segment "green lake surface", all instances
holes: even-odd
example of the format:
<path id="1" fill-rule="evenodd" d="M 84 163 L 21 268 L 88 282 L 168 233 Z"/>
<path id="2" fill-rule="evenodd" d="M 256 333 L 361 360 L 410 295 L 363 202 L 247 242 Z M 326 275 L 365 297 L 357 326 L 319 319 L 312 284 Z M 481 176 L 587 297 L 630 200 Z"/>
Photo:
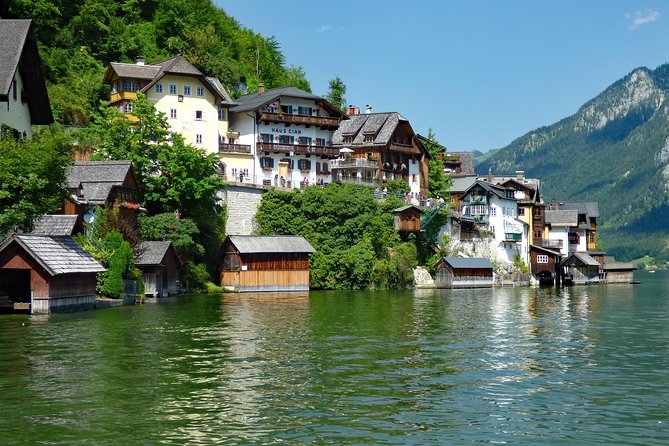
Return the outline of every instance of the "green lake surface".
<path id="1" fill-rule="evenodd" d="M 354 292 L 313 292 L 306 294 L 195 295 L 164 299 L 156 304 L 50 316 L 0 315 L 0 445 L 386 444 L 669 445 L 669 271 L 653 273 L 638 272 L 641 284 L 577 287 L 564 289 L 528 288 Z"/>

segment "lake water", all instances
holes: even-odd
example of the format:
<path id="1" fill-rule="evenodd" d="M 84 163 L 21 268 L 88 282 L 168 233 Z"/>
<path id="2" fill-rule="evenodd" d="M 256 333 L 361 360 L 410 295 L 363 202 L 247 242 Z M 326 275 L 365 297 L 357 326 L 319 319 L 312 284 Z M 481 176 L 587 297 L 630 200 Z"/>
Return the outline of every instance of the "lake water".
<path id="1" fill-rule="evenodd" d="M 160 303 L 46 317 L 0 315 L 0 445 L 346 444 L 579 444 L 636 445 L 669 444 L 669 271 L 652 274 L 639 272 L 641 284 L 547 289 L 426 290 L 395 292 L 315 292 L 303 295 L 215 295 L 168 298 Z"/>

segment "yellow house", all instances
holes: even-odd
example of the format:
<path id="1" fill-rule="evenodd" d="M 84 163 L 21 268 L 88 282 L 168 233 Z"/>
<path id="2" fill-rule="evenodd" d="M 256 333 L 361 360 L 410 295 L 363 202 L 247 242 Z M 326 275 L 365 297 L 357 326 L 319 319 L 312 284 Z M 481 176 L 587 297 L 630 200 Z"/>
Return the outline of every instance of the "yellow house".
<path id="1" fill-rule="evenodd" d="M 181 134 L 187 143 L 204 149 L 209 153 L 219 153 L 219 144 L 228 142 L 228 109 L 234 103 L 218 79 L 205 76 L 184 58 L 180 55 L 173 58 L 152 64 L 146 64 L 140 59 L 136 64 L 120 63 L 111 63 L 105 74 L 103 82 L 111 85 L 110 105 L 116 107 L 123 113 L 132 113 L 131 101 L 136 100 L 138 91 L 143 92 L 148 100 L 154 102 L 156 109 L 164 113 L 172 131 Z"/>

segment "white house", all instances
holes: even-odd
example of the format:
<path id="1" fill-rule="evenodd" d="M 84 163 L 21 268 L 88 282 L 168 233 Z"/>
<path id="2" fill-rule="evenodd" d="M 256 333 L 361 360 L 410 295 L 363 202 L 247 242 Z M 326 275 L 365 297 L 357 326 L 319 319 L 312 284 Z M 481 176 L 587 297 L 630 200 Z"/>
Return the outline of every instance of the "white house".
<path id="1" fill-rule="evenodd" d="M 23 136 L 31 136 L 31 125 L 47 125 L 53 123 L 53 117 L 45 83 L 41 69 L 41 65 L 36 42 L 32 29 L 31 20 L 0 20 L 0 126 L 8 127 L 16 137 Z"/>
<path id="2" fill-rule="evenodd" d="M 238 98 L 234 107 L 230 109 L 230 130 L 235 134 L 235 144 L 221 151 L 220 156 L 225 176 L 228 180 L 260 185 L 290 188 L 297 188 L 304 185 L 331 182 L 331 161 L 339 156 L 339 149 L 332 145 L 332 136 L 342 119 L 347 119 L 347 115 L 323 98 L 293 87 L 267 89 L 261 84 L 258 91 Z"/>

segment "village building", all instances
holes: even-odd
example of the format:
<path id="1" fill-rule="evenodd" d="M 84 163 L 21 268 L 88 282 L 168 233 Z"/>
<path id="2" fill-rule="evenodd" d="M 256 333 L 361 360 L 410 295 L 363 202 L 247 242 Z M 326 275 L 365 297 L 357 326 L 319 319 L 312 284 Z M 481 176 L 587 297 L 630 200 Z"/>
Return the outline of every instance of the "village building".
<path id="1" fill-rule="evenodd" d="M 414 205 L 409 204 L 396 209 L 393 211 L 394 215 L 394 228 L 400 232 L 419 232 L 421 229 L 421 216 L 424 211 L 420 208 Z"/>
<path id="2" fill-rule="evenodd" d="M 600 263 L 586 252 L 573 252 L 561 262 L 562 272 L 562 280 L 564 285 L 591 284 L 600 283 Z"/>
<path id="3" fill-rule="evenodd" d="M 546 248 L 540 245 L 530 244 L 530 270 L 532 274 L 538 281 L 541 285 L 556 285 L 559 278 L 561 261 L 563 257 L 560 251 L 554 249 Z"/>
<path id="4" fill-rule="evenodd" d="M 517 218 L 517 201 L 514 190 L 489 183 L 478 179 L 462 194 L 462 213 L 465 217 L 472 218 L 477 225 L 492 238 L 495 258 L 504 263 L 512 264 L 517 255 L 525 264 L 529 264 L 528 224 Z"/>
<path id="5" fill-rule="evenodd" d="M 382 187 L 386 181 L 401 179 L 409 185 L 409 200 L 417 204 L 428 196 L 428 166 L 429 154 L 406 118 L 396 112 L 380 113 L 372 113 L 369 107 L 366 114 L 360 114 L 356 107 L 349 107 L 349 120 L 343 121 L 333 136 L 333 144 L 339 148 L 343 155 L 332 163 L 332 177 L 335 181 L 360 183 Z"/>
<path id="6" fill-rule="evenodd" d="M 0 302 L 1 307 L 10 307 L 14 310 L 27 310 L 33 313 L 50 313 L 94 308 L 96 303 L 97 274 L 106 270 L 69 236 L 40 236 L 24 234 L 13 234 L 0 245 Z"/>
<path id="7" fill-rule="evenodd" d="M 31 125 L 47 125 L 53 123 L 53 118 L 45 81 L 42 72 L 36 39 L 33 33 L 32 20 L 0 20 L 0 129 L 8 128 L 15 137 L 30 137 L 32 134 Z"/>
<path id="8" fill-rule="evenodd" d="M 567 210 L 576 212 L 576 226 L 570 228 L 568 236 L 569 252 L 584 251 L 595 251 L 597 248 L 597 222 L 599 218 L 599 210 L 597 202 L 553 202 L 548 205 L 548 210 Z"/>
<path id="9" fill-rule="evenodd" d="M 52 236 L 72 236 L 75 232 L 78 215 L 43 215 L 33 222 L 33 228 L 29 233 L 33 235 Z"/>
<path id="10" fill-rule="evenodd" d="M 235 143 L 221 148 L 220 156 L 222 173 L 226 180 L 263 186 L 287 188 L 298 188 L 313 184 L 325 184 L 331 181 L 331 163 L 339 154 L 339 150 L 332 143 L 333 133 L 347 115 L 323 98 L 294 87 L 267 89 L 261 84 L 258 91 L 238 98 L 235 105 L 231 110 L 231 129 L 234 129 Z"/>
<path id="11" fill-rule="evenodd" d="M 137 213 L 143 210 L 136 201 L 137 181 L 134 175 L 130 161 L 82 161 L 73 163 L 68 173 L 67 185 L 70 195 L 65 201 L 63 213 L 67 215 L 77 215 L 75 233 L 80 233 L 84 231 L 84 223 L 91 223 L 95 216 L 96 208 L 100 206 L 109 206 L 119 210 L 120 217 L 127 220 L 130 225 L 136 224 Z"/>
<path id="12" fill-rule="evenodd" d="M 489 287 L 493 287 L 493 265 L 489 260 L 482 258 L 467 258 L 445 257 L 438 261 L 435 266 L 436 272 L 436 278 L 435 283 L 437 288 L 466 288 Z"/>
<path id="13" fill-rule="evenodd" d="M 180 284 L 182 264 L 175 250 L 170 241 L 145 241 L 139 243 L 134 247 L 135 261 L 135 265 L 142 273 L 142 279 L 144 286 L 144 292 L 146 296 L 157 297 L 165 297 L 180 293 Z"/>
<path id="14" fill-rule="evenodd" d="M 310 282 L 309 255 L 316 251 L 302 236 L 228 236 L 224 242 L 222 249 L 221 274 L 221 286 L 239 292 L 264 291 L 308 291 Z"/>
<path id="15" fill-rule="evenodd" d="M 135 64 L 114 62 L 110 64 L 104 76 L 103 83 L 111 85 L 110 105 L 117 108 L 132 120 L 132 101 L 136 100 L 138 92 L 143 93 L 149 101 L 153 102 L 156 109 L 164 114 L 171 131 L 182 135 L 186 143 L 205 150 L 209 153 L 218 153 L 220 149 L 225 149 L 229 142 L 235 143 L 235 137 L 228 134 L 229 109 L 234 103 L 218 79 L 206 76 L 180 55 L 166 60 L 149 64 L 140 59 Z"/>
<path id="16" fill-rule="evenodd" d="M 613 256 L 604 256 L 602 268 L 603 272 L 603 280 L 607 283 L 634 283 L 633 271 L 636 269 L 634 264 L 630 262 L 617 262 Z"/>

